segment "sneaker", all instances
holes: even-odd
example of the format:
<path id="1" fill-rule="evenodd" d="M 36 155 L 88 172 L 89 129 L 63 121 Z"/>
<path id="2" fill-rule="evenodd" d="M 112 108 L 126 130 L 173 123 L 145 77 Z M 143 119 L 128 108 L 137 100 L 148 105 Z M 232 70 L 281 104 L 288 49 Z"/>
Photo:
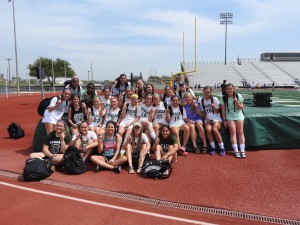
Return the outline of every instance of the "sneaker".
<path id="1" fill-rule="evenodd" d="M 211 155 L 215 155 L 216 151 L 215 147 L 214 149 L 213 149 L 208 153 Z"/>
<path id="2" fill-rule="evenodd" d="M 234 153 L 234 156 L 237 158 L 241 158 L 241 156 L 239 152 L 235 152 L 237 153 Z"/>
<path id="3" fill-rule="evenodd" d="M 183 156 L 187 156 L 188 154 L 189 153 L 184 150 L 180 149 L 179 152 L 179 154 Z"/>
<path id="4" fill-rule="evenodd" d="M 121 173 L 121 166 L 117 166 L 112 170 L 117 173 Z"/>
<path id="5" fill-rule="evenodd" d="M 241 158 L 246 158 L 247 157 L 245 153 L 246 152 L 242 152 L 241 154 Z"/>
<path id="6" fill-rule="evenodd" d="M 98 172 L 101 170 L 101 166 L 100 165 L 96 165 L 95 171 Z"/>
<path id="7" fill-rule="evenodd" d="M 226 153 L 225 149 L 221 149 L 219 153 L 219 156 L 223 156 L 227 154 Z"/>

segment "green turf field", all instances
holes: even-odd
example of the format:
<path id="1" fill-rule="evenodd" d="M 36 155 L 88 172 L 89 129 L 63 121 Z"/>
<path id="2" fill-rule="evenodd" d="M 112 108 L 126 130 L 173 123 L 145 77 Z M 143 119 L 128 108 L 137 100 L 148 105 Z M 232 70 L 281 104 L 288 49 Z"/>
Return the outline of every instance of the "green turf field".
<path id="1" fill-rule="evenodd" d="M 300 107 L 300 90 L 295 89 L 289 90 L 291 89 L 275 89 L 274 93 L 271 89 L 264 90 L 262 89 L 259 90 L 255 88 L 253 92 L 245 89 L 237 89 L 236 92 L 240 93 L 246 101 L 247 102 L 251 104 L 253 103 L 253 93 L 272 93 L 272 105 L 281 105 L 293 107 Z M 213 90 L 213 95 L 220 98 L 221 96 L 221 91 L 219 90 Z M 198 95 L 203 96 L 202 91 L 195 91 L 195 94 Z"/>

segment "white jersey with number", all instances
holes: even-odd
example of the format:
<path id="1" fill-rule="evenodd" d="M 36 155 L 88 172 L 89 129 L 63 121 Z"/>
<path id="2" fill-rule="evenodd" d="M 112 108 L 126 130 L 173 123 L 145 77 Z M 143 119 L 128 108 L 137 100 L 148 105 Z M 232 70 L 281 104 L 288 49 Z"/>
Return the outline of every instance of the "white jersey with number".
<path id="1" fill-rule="evenodd" d="M 112 121 L 117 122 L 118 120 L 118 119 L 120 108 L 112 109 L 114 108 L 108 108 L 107 110 L 103 124 L 102 128 L 103 127 L 105 128 L 108 121 Z"/>
<path id="2" fill-rule="evenodd" d="M 174 108 L 173 106 L 169 106 L 172 107 L 172 113 L 173 112 L 171 116 L 171 119 L 169 123 L 170 127 L 175 126 L 179 127 L 184 124 L 185 124 L 184 118 L 185 120 L 187 117 L 185 108 L 183 106 L 183 113 L 181 113 L 179 105 L 177 108 Z"/>
<path id="3" fill-rule="evenodd" d="M 108 99 L 105 98 L 105 96 L 100 96 L 100 98 L 99 98 L 101 103 L 104 103 L 104 106 L 110 108 L 111 107 L 111 103 L 110 98 Z"/>
<path id="4" fill-rule="evenodd" d="M 122 109 L 127 111 L 124 117 L 121 122 L 122 123 L 128 124 L 129 123 L 133 121 L 136 117 L 137 108 L 136 104 L 135 106 L 133 106 L 130 104 L 129 103 L 127 109 Z"/>
<path id="5" fill-rule="evenodd" d="M 166 124 L 167 124 L 166 119 L 166 110 L 163 102 L 161 101 L 158 106 L 154 106 L 155 108 L 155 114 L 154 118 L 153 123 Z"/>
<path id="6" fill-rule="evenodd" d="M 93 106 L 90 108 L 88 108 L 88 110 L 90 113 L 91 122 L 90 126 L 94 126 L 95 127 L 99 126 L 102 122 L 102 118 L 103 119 L 100 115 L 99 113 L 100 113 L 101 108 L 97 109 Z"/>
<path id="7" fill-rule="evenodd" d="M 211 99 L 207 100 L 204 98 L 203 104 L 204 106 L 204 110 L 202 104 L 202 98 L 199 102 L 201 106 L 201 110 L 204 111 L 205 111 L 206 115 L 209 120 L 218 121 L 222 121 L 220 113 L 213 113 L 213 110 L 211 104 Z M 213 97 L 213 104 L 214 104 L 216 109 L 219 109 L 220 107 L 219 100 L 215 97 Z"/>
<path id="8" fill-rule="evenodd" d="M 150 111 L 155 108 L 153 106 L 153 105 L 148 106 L 148 107 L 143 103 L 139 105 L 137 112 L 137 117 L 141 117 L 139 119 L 139 121 L 145 121 L 149 120 Z"/>

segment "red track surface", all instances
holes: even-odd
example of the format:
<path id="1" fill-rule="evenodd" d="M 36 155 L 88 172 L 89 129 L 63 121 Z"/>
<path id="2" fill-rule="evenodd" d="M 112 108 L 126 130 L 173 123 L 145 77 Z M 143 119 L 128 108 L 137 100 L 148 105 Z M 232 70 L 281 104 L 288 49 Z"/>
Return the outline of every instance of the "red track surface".
<path id="1" fill-rule="evenodd" d="M 194 205 L 211 207 L 289 219 L 300 220 L 299 204 L 300 200 L 300 151 L 296 150 L 248 151 L 246 160 L 235 159 L 230 151 L 225 157 L 189 154 L 186 158 L 180 157 L 174 168 L 172 176 L 166 180 L 152 180 L 143 178 L 136 175 L 129 175 L 125 169 L 120 175 L 107 171 L 95 173 L 92 169 L 86 173 L 79 176 L 73 176 L 58 172 L 54 173 L 49 179 L 113 191 L 132 194 L 151 198 Z M 4 95 L 0 96 L 1 113 L 0 130 L 1 138 L 0 161 L 0 170 L 15 172 L 21 174 L 26 159 L 31 152 L 33 135 L 37 123 L 40 118 L 36 112 L 37 105 L 41 98 L 40 94 L 32 96 L 22 93 L 20 97 L 10 95 L 8 100 Z M 1 207 L 6 207 L 14 203 L 10 199 L 26 201 L 30 202 L 21 191 L 11 190 L 0 185 Z M 8 139 L 7 126 L 12 121 L 19 123 L 25 130 L 27 136 L 18 140 Z M 35 183 L 19 183 L 28 187 L 45 188 L 43 184 Z M 141 203 L 130 202 L 123 200 L 119 205 L 136 205 L 138 210 Z M 216 222 L 223 224 L 233 224 L 223 219 Z M 46 212 L 50 208 L 47 203 L 46 209 L 38 208 Z M 59 191 L 72 194 L 71 190 L 63 190 Z M 62 204 L 49 199 L 52 204 Z M 172 213 L 178 211 L 171 209 L 167 209 Z M 58 211 L 61 207 L 53 206 Z M 28 224 L 32 224 L 30 219 L 28 217 Z M 146 204 L 147 209 L 153 207 Z M 106 222 L 110 224 L 106 214 Z M 126 220 L 125 224 L 133 224 Z M 13 195 L 6 194 L 14 191 Z M 92 200 L 98 197 L 94 195 Z M 4 212 L 0 210 L 0 216 Z M 157 222 L 157 218 L 151 222 Z M 93 224 L 92 220 L 87 224 Z M 6 217 L 13 214 L 8 213 Z M 50 189 L 56 187 L 46 187 Z M 101 196 L 101 200 L 106 199 Z M 215 221 L 210 219 L 205 221 Z M 255 224 L 252 220 L 250 224 Z"/>

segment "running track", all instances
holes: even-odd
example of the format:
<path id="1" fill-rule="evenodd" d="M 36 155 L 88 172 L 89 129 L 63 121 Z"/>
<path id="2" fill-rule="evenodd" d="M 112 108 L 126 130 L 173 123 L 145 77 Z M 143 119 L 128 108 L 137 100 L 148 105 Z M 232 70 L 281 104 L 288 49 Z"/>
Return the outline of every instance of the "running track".
<path id="1" fill-rule="evenodd" d="M 93 172 L 93 168 L 85 174 L 78 176 L 71 176 L 58 172 L 52 175 L 49 179 L 78 185 L 91 187 L 123 193 L 127 193 L 148 198 L 199 206 L 230 210 L 292 220 L 299 220 L 300 216 L 299 204 L 300 200 L 300 172 L 299 167 L 300 157 L 299 150 L 273 150 L 248 152 L 248 158 L 244 160 L 234 159 L 230 151 L 226 157 L 190 154 L 187 158 L 180 157 L 178 162 L 174 166 L 174 172 L 169 179 L 162 181 L 149 180 L 134 175 L 130 177 L 125 170 L 119 175 L 106 171 L 97 174 Z M 21 219 L 22 224 L 33 224 L 39 217 L 46 225 L 54 220 L 56 224 L 64 224 L 75 215 L 77 224 L 91 224 L 102 221 L 108 224 L 146 224 L 150 223 L 165 224 L 183 224 L 184 222 L 119 210 L 102 206 L 64 199 L 25 190 L 1 184 L 1 199 L 0 224 L 19 224 Z M 0 96 L 0 103 L 2 107 L 0 127 L 1 138 L 0 159 L 0 171 L 9 171 L 21 175 L 25 160 L 30 155 L 34 129 L 39 118 L 36 112 L 36 106 L 40 99 L 40 95 L 29 96 L 27 93 L 20 96 L 10 96 L 8 100 L 4 96 Z M 39 183 L 26 183 L 2 176 L 0 177 L 2 182 L 55 193 L 87 200 L 121 206 L 166 215 L 193 220 L 221 224 L 258 224 L 262 223 L 249 220 L 234 219 L 231 217 L 226 217 L 156 206 L 147 204 L 67 189 Z M 15 141 L 8 138 L 6 127 L 12 121 L 20 123 L 26 132 L 26 137 Z M 58 217 L 50 217 L 54 212 L 60 212 Z M 27 212 L 35 212 L 32 216 Z"/>

